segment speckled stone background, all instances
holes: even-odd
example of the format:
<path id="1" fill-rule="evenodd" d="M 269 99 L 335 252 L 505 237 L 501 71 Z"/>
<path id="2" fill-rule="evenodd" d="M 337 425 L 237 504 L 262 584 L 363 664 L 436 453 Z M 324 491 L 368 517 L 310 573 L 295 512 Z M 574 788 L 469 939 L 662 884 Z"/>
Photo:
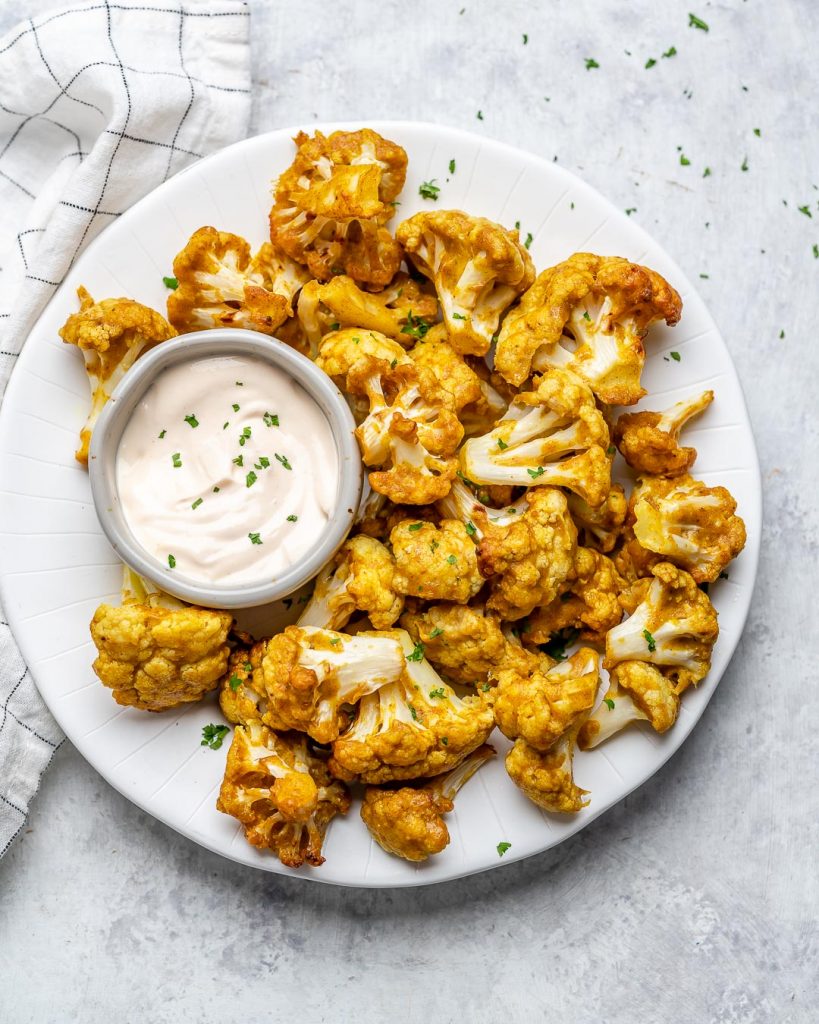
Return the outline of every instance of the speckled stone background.
<path id="1" fill-rule="evenodd" d="M 0 864 L 0 1018 L 3 1024 L 165 1022 L 480 1022 L 558 1020 L 563 1024 L 791 1024 L 817 1021 L 818 752 L 817 741 L 818 420 L 819 204 L 819 5 L 813 0 L 453 0 L 326 2 L 319 0 L 254 0 L 255 132 L 313 119 L 413 118 L 467 128 L 543 154 L 581 175 L 646 227 L 697 280 L 731 350 L 747 395 L 762 463 L 766 524 L 758 586 L 744 638 L 706 714 L 684 748 L 651 781 L 579 835 L 553 852 L 485 874 L 425 890 L 347 891 L 264 874 L 218 859 L 146 816 L 107 786 L 67 743 L 55 758 L 22 838 Z M 0 1 L 0 31 L 51 3 Z M 710 30 L 688 27 L 692 8 Z"/>

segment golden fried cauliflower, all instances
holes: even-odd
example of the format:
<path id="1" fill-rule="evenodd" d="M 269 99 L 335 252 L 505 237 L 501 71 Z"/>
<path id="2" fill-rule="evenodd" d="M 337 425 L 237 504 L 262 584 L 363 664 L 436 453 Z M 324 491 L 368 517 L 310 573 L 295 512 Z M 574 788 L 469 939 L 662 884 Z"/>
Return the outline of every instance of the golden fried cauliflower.
<path id="1" fill-rule="evenodd" d="M 463 474 L 474 483 L 531 486 L 543 484 L 568 487 L 591 505 L 600 505 L 610 490 L 610 463 L 605 454 L 609 445 L 609 430 L 590 389 L 572 373 L 559 369 L 552 369 L 536 380 L 532 391 L 522 392 L 512 401 L 503 417 L 488 434 L 467 440 L 461 449 L 460 460 Z"/>
<path id="2" fill-rule="evenodd" d="M 216 688 L 226 669 L 229 653 L 227 638 L 234 619 L 228 612 L 187 606 L 170 608 L 131 602 L 118 607 L 103 604 L 96 610 L 90 625 L 91 635 L 98 652 L 93 668 L 100 681 L 112 690 L 116 703 L 151 711 L 160 711 L 197 701 Z"/>
<path id="3" fill-rule="evenodd" d="M 399 681 L 380 688 L 360 701 L 356 718 L 352 726 L 334 742 L 330 768 L 337 776 L 347 779 L 358 777 L 363 783 L 376 785 L 391 781 L 438 775 L 456 766 L 463 758 L 485 742 L 494 725 L 491 708 L 480 695 L 460 699 L 423 657 L 423 645 L 415 645 L 406 630 L 392 630 L 399 639 L 406 657 L 406 670 Z"/>
<path id="4" fill-rule="evenodd" d="M 537 750 L 545 751 L 552 747 L 566 731 L 570 730 L 581 718 L 585 719 L 595 703 L 599 681 L 599 655 L 590 648 L 581 648 L 574 655 L 545 671 L 535 671 L 528 675 L 512 669 L 500 672 L 494 696 L 494 711 L 496 724 L 507 738 L 514 740 L 521 738 Z"/>
<path id="5" fill-rule="evenodd" d="M 505 761 L 507 773 L 516 786 L 534 803 L 545 810 L 557 813 L 577 813 L 588 804 L 588 791 L 581 789 L 575 784 L 573 776 L 573 757 L 576 741 L 577 729 L 571 729 L 562 736 L 552 748 L 545 752 L 537 750 L 522 739 L 516 740 Z"/>
<path id="6" fill-rule="evenodd" d="M 174 259 L 173 268 L 179 286 L 167 298 L 168 318 L 177 330 L 184 333 L 220 327 L 244 328 L 270 335 L 292 314 L 291 301 L 296 292 L 309 278 L 301 267 L 267 243 L 252 260 L 249 243 L 239 236 L 208 226 L 197 230 Z"/>
<path id="7" fill-rule="evenodd" d="M 365 465 L 379 467 L 369 474 L 370 487 L 398 504 L 428 504 L 447 494 L 458 465 L 454 453 L 463 435 L 463 429 L 453 409 L 450 394 L 439 387 L 430 371 L 413 363 L 396 342 L 375 332 L 337 331 L 324 338 L 316 364 L 342 385 L 349 395 L 367 398 L 370 411 L 355 430 Z"/>
<path id="8" fill-rule="evenodd" d="M 511 507 L 505 519 L 493 519 L 481 509 L 474 509 L 472 518 L 480 539 L 478 547 L 478 563 L 482 574 L 490 580 L 492 593 L 486 605 L 488 611 L 495 612 L 504 620 L 516 620 L 529 615 L 537 606 L 549 603 L 557 596 L 573 569 L 576 546 L 577 532 L 569 514 L 565 495 L 558 488 L 538 487 L 529 489 L 524 500 Z"/>
<path id="9" fill-rule="evenodd" d="M 398 227 L 396 234 L 408 257 L 419 271 L 434 282 L 451 344 L 458 352 L 483 355 L 488 351 L 502 314 L 518 296 L 530 286 L 534 278 L 533 264 L 517 233 L 484 218 L 471 216 L 461 211 L 436 211 L 417 213 Z"/>
<path id="10" fill-rule="evenodd" d="M 632 497 L 634 537 L 643 548 L 675 563 L 688 571 L 697 583 L 714 581 L 745 545 L 746 532 L 743 520 L 735 514 L 737 503 L 725 487 L 709 487 L 686 474 L 661 483 L 661 478 L 641 478 L 641 486 Z"/>
<path id="11" fill-rule="evenodd" d="M 253 846 L 275 852 L 283 865 L 295 868 L 307 863 L 317 867 L 323 863 L 322 846 L 327 827 L 335 815 L 348 813 L 351 801 L 345 785 L 330 776 L 325 762 L 309 753 L 304 736 L 293 733 L 278 735 L 258 722 L 252 722 L 246 726 L 236 726 L 227 759 L 224 777 L 216 805 L 218 810 L 235 818 L 242 824 L 246 838 Z"/>
<path id="12" fill-rule="evenodd" d="M 391 530 L 390 540 L 396 567 L 394 584 L 398 592 L 428 600 L 439 600 L 465 604 L 475 596 L 484 584 L 484 579 L 478 568 L 477 547 L 461 521 L 443 519 L 439 526 L 419 520 L 405 519 Z"/>
<path id="13" fill-rule="evenodd" d="M 303 288 L 298 301 L 298 316 L 315 356 L 322 338 L 329 332 L 341 328 L 354 328 L 360 331 L 373 331 L 397 340 L 403 345 L 409 346 L 429 331 L 437 316 L 437 301 L 435 297 L 424 292 L 419 285 L 405 274 L 399 273 L 388 288 L 376 294 L 362 291 L 351 278 L 344 275 L 336 275 L 327 282 L 312 281 Z"/>
<path id="14" fill-rule="evenodd" d="M 601 703 L 591 716 L 583 723 L 578 735 L 578 745 L 582 751 L 593 748 L 635 721 L 647 721 L 657 733 L 664 733 L 676 722 L 680 700 L 673 683 L 655 666 L 638 661 L 627 661 L 617 665 L 611 670 L 609 687 Z"/>
<path id="15" fill-rule="evenodd" d="M 604 667 L 610 670 L 624 661 L 639 661 L 654 664 L 674 682 L 677 694 L 704 678 L 710 667 L 712 649 L 718 635 L 717 614 L 708 597 L 697 585 L 691 576 L 671 563 L 662 562 L 651 569 L 653 579 L 638 581 L 633 588 L 632 601 L 625 593 L 623 603 L 631 613 L 627 619 L 607 633 Z"/>
<path id="16" fill-rule="evenodd" d="M 430 606 L 419 612 L 405 612 L 400 621 L 415 642 L 423 645 L 427 659 L 451 681 L 466 686 L 475 686 L 483 690 L 505 670 L 513 670 L 524 676 L 541 668 L 545 672 L 554 663 L 544 655 L 530 652 L 505 633 L 498 618 L 476 607 L 445 603 Z"/>
<path id="17" fill-rule="evenodd" d="M 275 190 L 275 201 L 270 213 L 270 240 L 286 252 L 291 258 L 308 267 L 312 276 L 322 281 L 329 280 L 333 274 L 344 273 L 356 281 L 379 287 L 388 284 L 400 267 L 401 250 L 384 225 L 394 213 L 394 202 L 405 181 L 407 158 L 403 149 L 368 128 L 355 132 L 335 132 L 326 137 L 319 131 L 312 138 L 301 132 L 294 140 L 298 148 L 293 163 L 279 178 Z"/>
<path id="18" fill-rule="evenodd" d="M 573 569 L 565 590 L 551 602 L 535 609 L 528 618 L 527 642 L 545 644 L 557 633 L 567 629 L 578 630 L 580 639 L 590 643 L 604 644 L 607 631 L 619 624 L 622 617 L 622 608 L 618 598 L 626 583 L 620 576 L 612 560 L 590 548 L 577 547 Z"/>
<path id="19" fill-rule="evenodd" d="M 92 406 L 88 417 L 80 433 L 80 446 L 75 453 L 76 460 L 87 465 L 91 435 L 101 412 L 117 385 L 140 355 L 162 342 L 176 336 L 176 330 L 157 312 L 128 298 L 113 298 L 95 302 L 85 288 L 80 286 L 77 291 L 81 310 L 69 316 L 59 333 L 65 343 L 76 345 L 82 353 L 92 393 Z"/>
<path id="20" fill-rule="evenodd" d="M 603 503 L 594 507 L 573 492 L 568 495 L 569 510 L 580 534 L 581 540 L 584 546 L 594 548 L 605 554 L 611 552 L 616 545 L 626 518 L 628 503 L 622 486 L 614 483 Z"/>
<path id="21" fill-rule="evenodd" d="M 643 340 L 652 324 L 662 319 L 671 326 L 680 319 L 682 305 L 678 293 L 656 272 L 619 257 L 603 257 L 588 253 L 576 253 L 564 262 L 541 273 L 515 309 L 506 317 L 500 332 L 494 366 L 508 382 L 520 386 L 534 369 L 542 371 L 550 366 L 561 366 L 583 378 L 601 401 L 608 404 L 633 405 L 645 392 L 639 382 L 645 358 Z"/>
<path id="22" fill-rule="evenodd" d="M 277 730 L 294 729 L 306 733 L 319 743 L 330 743 L 347 726 L 352 712 L 348 709 L 366 695 L 400 678 L 405 667 L 402 645 L 394 635 L 386 633 L 363 632 L 353 636 L 329 630 L 303 626 L 288 626 L 284 632 L 268 640 L 262 662 L 261 682 L 267 702 L 264 723 Z"/>
<path id="23" fill-rule="evenodd" d="M 253 721 L 264 722 L 268 704 L 264 687 L 262 665 L 268 642 L 266 639 L 247 646 L 237 646 L 231 651 L 226 670 L 220 682 L 219 703 L 225 718 L 232 723 L 246 725 Z"/>
<path id="24" fill-rule="evenodd" d="M 413 862 L 425 861 L 429 856 L 442 852 L 449 843 L 450 836 L 442 816 L 454 810 L 454 800 L 457 793 L 479 768 L 495 755 L 495 751 L 490 745 L 482 745 L 452 770 L 419 788 L 385 789 L 371 786 L 366 789 L 361 808 L 361 817 L 374 839 L 388 852 Z"/>
<path id="25" fill-rule="evenodd" d="M 386 629 L 393 625 L 400 615 L 404 605 L 403 591 L 397 586 L 395 561 L 388 548 L 371 537 L 360 535 L 347 541 L 317 577 L 312 596 L 298 620 L 298 625 L 337 630 L 345 626 L 356 611 L 365 613 L 376 630 Z"/>
<path id="26" fill-rule="evenodd" d="M 689 420 L 703 412 L 714 399 L 714 391 L 708 390 L 700 394 L 676 403 L 662 413 L 645 410 L 635 413 L 623 413 L 614 424 L 613 439 L 628 465 L 638 473 L 662 476 L 677 476 L 687 472 L 696 459 L 697 453 L 693 447 L 679 447 L 679 434 Z"/>

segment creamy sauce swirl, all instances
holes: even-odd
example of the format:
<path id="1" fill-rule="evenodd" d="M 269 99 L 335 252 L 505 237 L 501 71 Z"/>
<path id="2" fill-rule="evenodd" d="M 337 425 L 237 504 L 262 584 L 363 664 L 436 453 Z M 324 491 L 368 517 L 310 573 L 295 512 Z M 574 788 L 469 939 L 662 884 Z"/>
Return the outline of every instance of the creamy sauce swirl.
<path id="1" fill-rule="evenodd" d="M 116 463 L 117 487 L 124 517 L 136 539 L 170 571 L 199 582 L 230 584 L 260 583 L 276 579 L 311 549 L 325 530 L 334 510 L 339 476 L 338 457 L 329 422 L 315 401 L 286 373 L 261 360 L 244 356 L 220 356 L 184 363 L 162 371 L 135 408 L 120 440 Z"/>

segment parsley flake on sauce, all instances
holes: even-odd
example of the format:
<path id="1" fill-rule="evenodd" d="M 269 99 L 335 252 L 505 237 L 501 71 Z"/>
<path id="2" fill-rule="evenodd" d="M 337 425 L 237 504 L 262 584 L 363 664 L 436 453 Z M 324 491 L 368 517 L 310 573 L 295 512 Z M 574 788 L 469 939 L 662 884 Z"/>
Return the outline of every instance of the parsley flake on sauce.
<path id="1" fill-rule="evenodd" d="M 172 454 L 172 460 L 173 468 L 178 468 L 182 467 L 181 454 L 178 452 Z"/>
<path id="2" fill-rule="evenodd" d="M 176 562 L 176 558 L 172 553 L 167 556 L 168 565 L 171 569 L 175 568 L 177 563 Z"/>
<path id="3" fill-rule="evenodd" d="M 251 532 L 247 535 L 253 545 L 260 545 L 263 543 L 260 537 L 260 532 Z"/>
<path id="4" fill-rule="evenodd" d="M 195 428 L 199 426 L 199 422 L 194 413 L 184 416 L 184 421 L 189 424 L 191 428 Z"/>
<path id="5" fill-rule="evenodd" d="M 267 427 L 280 426 L 278 414 L 273 414 L 269 412 L 265 412 L 263 415 L 263 419 L 264 423 Z"/>
<path id="6" fill-rule="evenodd" d="M 281 455 L 277 453 L 273 453 L 276 459 L 282 466 L 286 470 L 292 470 L 292 467 L 288 460 L 286 456 Z"/>

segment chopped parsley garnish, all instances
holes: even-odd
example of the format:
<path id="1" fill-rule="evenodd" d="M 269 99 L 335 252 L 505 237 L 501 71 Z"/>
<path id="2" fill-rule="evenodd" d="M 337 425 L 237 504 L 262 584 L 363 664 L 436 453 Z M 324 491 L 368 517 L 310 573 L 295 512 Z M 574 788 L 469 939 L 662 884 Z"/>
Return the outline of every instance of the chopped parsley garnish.
<path id="1" fill-rule="evenodd" d="M 440 186 L 435 184 L 436 179 L 430 179 L 432 180 L 423 182 L 419 187 L 419 194 L 422 198 L 432 200 L 437 200 L 440 192 Z"/>
<path id="2" fill-rule="evenodd" d="M 220 487 L 218 486 L 214 486 L 212 490 L 214 492 L 212 493 L 217 493 L 220 491 Z"/>
<path id="3" fill-rule="evenodd" d="M 457 564 L 457 557 L 453 554 L 452 554 L 447 557 L 447 563 L 451 565 L 453 565 Z"/>
<path id="4" fill-rule="evenodd" d="M 677 53 L 676 47 L 672 46 L 660 56 L 664 58 L 669 58 L 674 57 Z"/>
<path id="5" fill-rule="evenodd" d="M 528 34 L 525 33 L 522 35 L 523 45 L 526 45 L 528 42 L 528 38 L 529 40 Z"/>
<path id="6" fill-rule="evenodd" d="M 418 716 L 417 712 L 415 708 L 412 704 L 408 704 L 408 707 L 411 714 L 413 720 L 416 721 L 418 720 Z"/>
<path id="7" fill-rule="evenodd" d="M 181 456 L 179 452 L 172 454 L 172 463 L 174 468 L 180 468 L 182 465 Z"/>
<path id="8" fill-rule="evenodd" d="M 167 432 L 165 428 L 158 434 L 159 439 L 164 439 L 164 436 L 165 438 Z"/>
<path id="9" fill-rule="evenodd" d="M 203 498 L 199 497 L 192 503 L 191 508 L 195 510 L 197 508 L 203 503 Z"/>
<path id="10" fill-rule="evenodd" d="M 596 69 L 600 67 L 599 63 L 595 59 L 591 58 L 585 58 L 585 66 L 586 70 Z"/>
<path id="11" fill-rule="evenodd" d="M 223 424 L 223 430 L 227 429 L 227 428 L 229 425 L 229 421 L 225 421 Z"/>
<path id="12" fill-rule="evenodd" d="M 408 525 L 408 530 L 411 532 L 415 532 L 421 529 L 424 524 L 421 522 L 416 522 Z"/>
<path id="13" fill-rule="evenodd" d="M 235 403 L 231 405 L 234 412 L 238 412 L 240 409 L 240 405 Z"/>
<path id="14" fill-rule="evenodd" d="M 433 631 L 429 634 L 428 639 L 434 639 L 444 634 L 444 630 L 437 627 L 432 630 Z"/>
<path id="15" fill-rule="evenodd" d="M 533 236 L 531 232 L 528 233 L 524 242 L 524 247 L 528 250 L 530 247 L 533 240 Z"/>
<path id="16" fill-rule="evenodd" d="M 299 517 L 294 514 L 292 514 L 287 516 L 287 521 L 290 522 L 297 522 Z"/>
<path id="17" fill-rule="evenodd" d="M 199 424 L 198 420 L 194 414 L 191 414 L 184 417 L 185 422 L 187 422 L 192 428 L 196 428 Z"/>
<path id="18" fill-rule="evenodd" d="M 504 841 L 497 844 L 497 851 L 500 858 L 510 849 L 512 844 Z"/>
<path id="19" fill-rule="evenodd" d="M 703 31 L 708 32 L 709 28 L 708 24 L 696 15 L 692 13 L 689 13 L 689 27 L 693 27 Z"/>
<path id="20" fill-rule="evenodd" d="M 281 455 L 277 453 L 274 453 L 276 459 L 282 466 L 286 470 L 292 470 L 292 467 L 288 460 L 286 456 Z"/>
<path id="21" fill-rule="evenodd" d="M 442 738 L 441 736 L 441 741 L 442 745 L 447 746 L 448 746 L 448 737 L 444 736 Z"/>
<path id="22" fill-rule="evenodd" d="M 729 579 L 729 573 L 725 571 L 720 572 L 720 573 L 718 578 L 723 579 Z"/>
<path id="23" fill-rule="evenodd" d="M 456 170 L 456 163 L 455 159 L 450 159 L 448 166 L 449 172 L 450 174 L 454 174 Z"/>
<path id="24" fill-rule="evenodd" d="M 477 530 L 473 522 L 470 519 L 465 525 L 466 531 L 469 536 L 476 536 Z"/>
<path id="25" fill-rule="evenodd" d="M 441 699 L 445 698 L 445 690 L 443 686 L 429 690 L 429 697 L 434 699 L 436 698 Z"/>
<path id="26" fill-rule="evenodd" d="M 645 69 L 649 69 L 656 65 L 657 61 L 653 58 L 649 58 L 646 62 L 645 67 Z"/>
<path id="27" fill-rule="evenodd" d="M 710 176 L 711 176 L 712 172 L 710 167 L 705 167 L 702 177 L 704 178 Z"/>
<path id="28" fill-rule="evenodd" d="M 235 381 L 235 385 L 238 386 L 244 386 L 242 381 Z"/>
<path id="29" fill-rule="evenodd" d="M 535 479 L 543 475 L 545 471 L 544 467 L 540 466 L 537 470 L 533 470 L 527 467 L 527 472 L 532 479 Z"/>
<path id="30" fill-rule="evenodd" d="M 260 536 L 260 532 L 251 532 L 247 535 L 253 545 L 260 545 L 263 543 Z"/>
<path id="31" fill-rule="evenodd" d="M 176 277 L 170 276 L 163 276 L 162 280 L 164 284 L 168 289 L 172 290 L 176 290 L 178 287 L 178 281 Z"/>
<path id="32" fill-rule="evenodd" d="M 223 740 L 230 730 L 228 726 L 222 725 L 208 724 L 202 728 L 202 739 L 200 745 L 208 747 L 213 750 L 219 749 L 222 745 Z"/>
<path id="33" fill-rule="evenodd" d="M 819 259 L 819 245 L 813 243 L 812 250 L 814 258 Z"/>
<path id="34" fill-rule="evenodd" d="M 808 205 L 798 207 L 798 211 L 810 218 L 812 218 L 812 213 Z"/>
<path id="35" fill-rule="evenodd" d="M 615 701 L 610 698 L 604 698 L 604 702 L 610 711 L 614 709 L 615 705 Z"/>
<path id="36" fill-rule="evenodd" d="M 256 473 L 251 470 L 246 476 L 246 487 L 249 488 L 256 482 L 258 478 Z"/>
<path id="37" fill-rule="evenodd" d="M 242 430 L 242 432 L 239 438 L 239 443 L 240 447 L 245 445 L 246 441 L 251 437 L 251 429 L 249 426 L 245 426 Z"/>
<path id="38" fill-rule="evenodd" d="M 690 166 L 690 161 L 682 152 L 680 155 L 679 161 L 682 166 Z"/>
<path id="39" fill-rule="evenodd" d="M 656 648 L 656 643 L 653 636 L 648 629 L 643 629 L 643 635 L 646 641 L 647 646 L 650 653 L 655 652 Z"/>
<path id="40" fill-rule="evenodd" d="M 589 311 L 584 311 L 583 316 L 583 317 L 587 322 L 591 322 L 591 318 L 588 312 Z"/>
<path id="41" fill-rule="evenodd" d="M 636 213 L 637 212 L 637 208 L 626 208 L 624 212 L 627 216 L 631 216 L 632 213 Z"/>
<path id="42" fill-rule="evenodd" d="M 406 660 L 412 662 L 420 662 L 424 659 L 425 649 L 423 642 L 419 642 L 414 645 L 414 649 L 410 654 L 406 655 Z"/>
<path id="43" fill-rule="evenodd" d="M 607 450 L 607 455 L 611 456 L 615 455 L 617 450 L 615 446 L 614 445 L 610 445 Z"/>
<path id="44" fill-rule="evenodd" d="M 176 558 L 172 553 L 167 556 L 168 565 L 171 569 L 175 568 L 177 563 L 176 562 Z"/>
<path id="45" fill-rule="evenodd" d="M 508 448 L 508 444 L 498 437 L 497 442 L 497 447 L 501 450 L 505 450 Z"/>
<path id="46" fill-rule="evenodd" d="M 741 166 L 740 170 L 746 173 L 749 169 L 748 159 L 746 155 Z"/>
<path id="47" fill-rule="evenodd" d="M 266 456 L 260 456 L 259 462 L 255 467 L 264 469 L 269 468 L 270 464 L 270 459 Z"/>
<path id="48" fill-rule="evenodd" d="M 330 330 L 334 331 L 338 331 L 340 328 L 340 322 L 336 321 L 330 324 Z"/>
<path id="49" fill-rule="evenodd" d="M 234 673 L 231 676 L 229 680 L 229 685 L 232 691 L 236 692 L 241 684 L 242 682 L 241 678 Z"/>
<path id="50" fill-rule="evenodd" d="M 340 644 L 341 641 L 339 637 L 335 637 L 337 638 L 331 638 L 329 642 L 330 642 L 331 645 L 336 645 Z"/>
<path id="51" fill-rule="evenodd" d="M 273 414 L 269 412 L 265 412 L 263 415 L 263 421 L 267 427 L 280 426 L 278 414 Z"/>
<path id="52" fill-rule="evenodd" d="M 424 338 L 431 326 L 423 317 L 414 317 L 412 311 L 409 309 L 406 322 L 402 329 L 403 334 L 420 339 Z"/>
<path id="53" fill-rule="evenodd" d="M 477 119 L 482 121 L 484 120 L 484 116 L 482 111 L 478 110 L 476 115 Z"/>
<path id="54" fill-rule="evenodd" d="M 469 318 L 466 315 L 458 313 L 453 313 L 452 315 L 454 320 L 455 319 L 465 321 Z"/>
<path id="55" fill-rule="evenodd" d="M 761 129 L 757 128 L 753 128 L 753 134 L 757 137 L 761 137 Z"/>
<path id="56" fill-rule="evenodd" d="M 519 231 L 521 226 L 521 221 L 517 220 L 514 225 L 515 229 Z"/>
<path id="57" fill-rule="evenodd" d="M 568 628 L 555 632 L 546 644 L 540 645 L 540 650 L 548 655 L 558 661 L 562 661 L 566 659 L 566 647 L 571 646 L 577 639 L 579 635 L 579 630 Z"/>
<path id="58" fill-rule="evenodd" d="M 243 455 L 241 454 L 231 461 L 239 467 L 243 467 Z"/>
<path id="59" fill-rule="evenodd" d="M 673 351 L 669 353 L 671 357 L 674 361 L 679 362 L 681 361 L 681 357 L 679 352 Z"/>

